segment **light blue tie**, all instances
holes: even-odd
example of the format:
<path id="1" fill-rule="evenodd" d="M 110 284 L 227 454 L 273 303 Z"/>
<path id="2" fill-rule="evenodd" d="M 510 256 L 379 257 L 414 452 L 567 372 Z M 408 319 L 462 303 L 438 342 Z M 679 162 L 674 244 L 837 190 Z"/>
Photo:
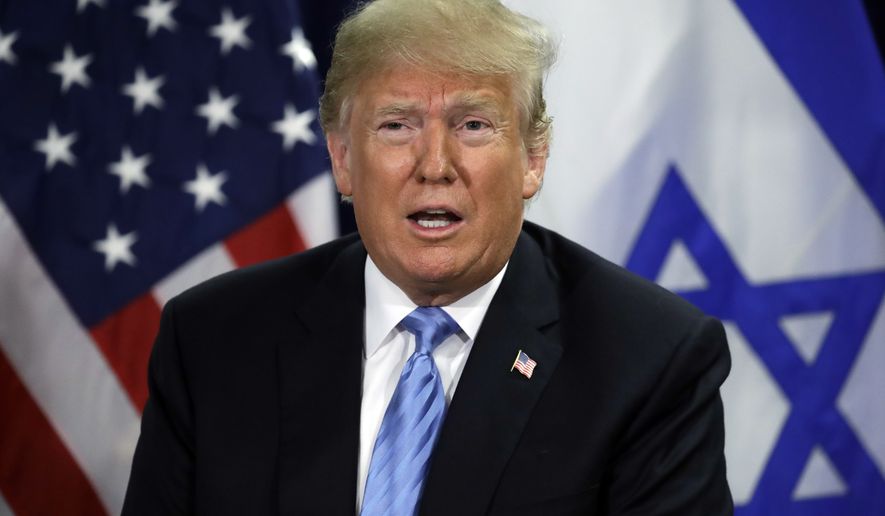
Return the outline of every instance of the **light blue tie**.
<path id="1" fill-rule="evenodd" d="M 459 329 L 458 324 L 439 307 L 419 307 L 403 319 L 401 324 L 416 337 L 415 351 L 405 364 L 392 398 L 385 413 L 375 444 L 368 474 L 361 514 L 365 516 L 387 515 L 402 516 L 415 514 L 422 491 L 429 461 L 443 421 L 446 409 L 445 395 L 438 371 L 431 354 L 434 348 Z"/>

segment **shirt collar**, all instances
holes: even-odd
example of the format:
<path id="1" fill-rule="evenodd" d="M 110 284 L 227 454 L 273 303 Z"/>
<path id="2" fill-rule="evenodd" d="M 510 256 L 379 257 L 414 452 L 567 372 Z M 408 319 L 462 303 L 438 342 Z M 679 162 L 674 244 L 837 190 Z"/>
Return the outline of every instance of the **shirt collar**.
<path id="1" fill-rule="evenodd" d="M 380 348 L 383 343 L 388 341 L 387 337 L 402 319 L 417 307 L 401 289 L 380 272 L 370 256 L 367 256 L 364 275 L 366 298 L 365 321 L 365 349 L 366 357 L 370 357 Z M 502 280 L 508 264 L 507 264 L 488 282 L 450 305 L 442 307 L 458 324 L 469 340 L 475 339 L 487 310 Z"/>

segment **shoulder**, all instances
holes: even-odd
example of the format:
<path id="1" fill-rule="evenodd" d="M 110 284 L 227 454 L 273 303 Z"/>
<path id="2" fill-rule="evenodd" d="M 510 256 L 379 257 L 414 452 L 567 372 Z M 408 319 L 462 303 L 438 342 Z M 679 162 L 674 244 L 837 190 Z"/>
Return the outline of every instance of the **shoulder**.
<path id="1" fill-rule="evenodd" d="M 558 234 L 531 223 L 524 225 L 524 238 L 539 249 L 557 293 L 564 347 L 570 355 L 580 360 L 601 360 L 611 366 L 613 371 L 626 371 L 643 377 L 638 383 L 654 385 L 649 381 L 674 364 L 675 357 L 684 354 L 695 355 L 700 368 L 728 354 L 722 324 L 681 297 L 611 262 Z"/>
<path id="2" fill-rule="evenodd" d="M 292 342 L 305 337 L 310 331 L 299 314 L 307 313 L 311 304 L 328 299 L 328 291 L 335 292 L 339 299 L 359 297 L 359 285 L 352 288 L 353 279 L 362 275 L 360 255 L 365 252 L 357 236 L 348 236 L 298 254 L 225 273 L 186 290 L 166 303 L 154 352 L 158 363 L 164 360 L 158 357 L 174 357 L 194 380 L 194 385 L 215 386 L 234 376 L 262 377 L 274 370 L 275 350 L 284 342 Z M 323 284 L 333 277 L 337 279 L 333 289 Z M 203 399 L 213 397 L 207 393 Z"/>
<path id="3" fill-rule="evenodd" d="M 539 247 L 558 286 L 563 302 L 579 304 L 586 310 L 628 320 L 638 316 L 648 325 L 657 320 L 670 322 L 704 317 L 703 312 L 679 296 L 640 276 L 608 260 L 557 233 L 530 222 L 525 222 L 523 233 Z"/>
<path id="4" fill-rule="evenodd" d="M 356 233 L 335 240 L 303 252 L 221 274 L 186 290 L 172 300 L 178 310 L 202 309 L 209 310 L 217 310 L 232 305 L 239 307 L 254 305 L 280 304 L 294 297 L 301 297 L 313 290 L 318 282 L 325 276 L 332 265 L 349 249 L 357 248 L 361 250 L 362 246 Z M 354 266 L 360 265 L 355 261 Z"/>

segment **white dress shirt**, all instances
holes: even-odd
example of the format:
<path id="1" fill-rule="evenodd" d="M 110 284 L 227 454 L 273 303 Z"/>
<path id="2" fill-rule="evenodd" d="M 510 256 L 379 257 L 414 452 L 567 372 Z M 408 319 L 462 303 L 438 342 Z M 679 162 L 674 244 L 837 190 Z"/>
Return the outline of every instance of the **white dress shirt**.
<path id="1" fill-rule="evenodd" d="M 382 274 L 369 256 L 365 268 L 365 289 L 366 295 L 362 397 L 360 423 L 360 443 L 358 467 L 357 515 L 360 510 L 375 440 L 388 404 L 392 397 L 404 365 L 415 349 L 415 337 L 398 323 L 417 307 L 402 290 Z M 458 324 L 461 330 L 445 340 L 434 349 L 433 355 L 445 392 L 447 406 L 451 400 L 472 346 L 486 312 L 507 268 L 506 263 L 501 271 L 487 283 L 461 299 L 443 308 Z"/>

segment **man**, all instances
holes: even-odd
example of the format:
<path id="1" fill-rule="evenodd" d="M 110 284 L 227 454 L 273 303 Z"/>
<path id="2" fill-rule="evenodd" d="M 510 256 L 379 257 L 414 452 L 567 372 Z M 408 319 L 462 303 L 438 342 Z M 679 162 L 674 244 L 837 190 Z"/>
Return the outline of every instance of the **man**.
<path id="1" fill-rule="evenodd" d="M 338 190 L 353 202 L 359 233 L 299 255 L 213 279 L 167 303 L 150 364 L 150 393 L 123 514 L 600 514 L 720 515 L 732 513 L 723 457 L 722 405 L 717 391 L 728 372 L 729 358 L 721 325 L 680 299 L 540 227 L 523 222 L 523 205 L 541 188 L 551 131 L 542 96 L 542 79 L 553 60 L 553 44 L 541 26 L 491 0 L 380 0 L 361 7 L 339 30 L 320 112 Z"/>

